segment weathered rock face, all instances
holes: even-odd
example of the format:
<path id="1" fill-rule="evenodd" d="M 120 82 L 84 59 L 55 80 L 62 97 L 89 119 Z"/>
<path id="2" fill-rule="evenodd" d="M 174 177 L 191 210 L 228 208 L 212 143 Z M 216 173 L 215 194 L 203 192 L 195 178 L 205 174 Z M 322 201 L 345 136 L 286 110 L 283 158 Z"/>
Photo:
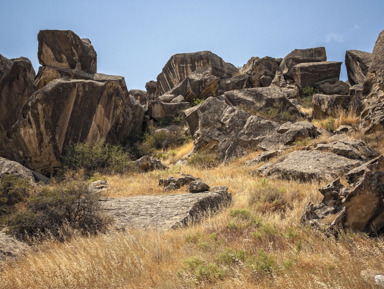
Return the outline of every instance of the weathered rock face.
<path id="1" fill-rule="evenodd" d="M 174 95 L 174 97 L 181 95 L 186 99 L 184 100 L 191 102 L 196 99 L 205 99 L 210 96 L 217 96 L 219 87 L 220 80 L 219 76 L 214 75 L 218 73 L 211 67 L 204 67 L 198 69 L 190 74 L 174 88 L 167 93 L 167 95 Z"/>
<path id="2" fill-rule="evenodd" d="M 300 49 L 296 49 L 289 53 L 282 61 L 280 65 L 280 69 L 283 73 L 285 77 L 293 79 L 292 71 L 294 66 L 301 63 L 314 62 L 321 62 L 327 60 L 326 51 L 324 47 L 316 47 L 318 48 Z"/>
<path id="3" fill-rule="evenodd" d="M 247 88 L 251 87 L 251 83 L 248 74 L 241 74 L 231 78 L 221 79 L 219 84 L 219 88 L 218 95 L 222 95 L 224 92 L 234 90 L 238 90 Z"/>
<path id="4" fill-rule="evenodd" d="M 164 67 L 162 72 L 157 76 L 157 84 L 156 95 L 159 96 L 167 92 L 172 89 L 193 72 L 202 67 L 209 66 L 215 71 L 215 75 L 221 78 L 229 78 L 233 75 L 238 72 L 237 68 L 231 64 L 226 62 L 215 54 L 209 51 L 200 51 L 202 52 L 177 54 L 172 56 Z"/>
<path id="5" fill-rule="evenodd" d="M 353 104 L 351 97 L 348 95 L 333 95 L 315 94 L 312 101 L 313 107 L 313 117 L 319 119 L 324 119 L 331 116 L 335 117 L 339 115 L 341 111 L 347 112 Z M 355 108 L 354 107 L 354 111 L 359 111 L 359 107 Z"/>
<path id="6" fill-rule="evenodd" d="M 146 91 L 136 89 L 132 89 L 128 91 L 129 95 L 130 95 L 135 99 L 142 105 L 146 105 L 148 100 L 147 93 Z"/>
<path id="7" fill-rule="evenodd" d="M 302 115 L 297 108 L 288 99 L 285 91 L 275 86 L 263 88 L 254 88 L 230 91 L 223 94 L 227 103 L 240 108 L 252 114 L 260 115 L 274 120 L 281 121 L 296 120 L 302 117 Z"/>
<path id="8" fill-rule="evenodd" d="M 38 49 L 38 58 L 41 65 L 46 66 L 51 66 L 61 68 L 77 69 L 92 73 L 96 73 L 97 69 L 97 55 L 89 39 L 80 39 L 74 32 L 67 30 L 41 30 L 38 35 L 38 40 L 39 44 Z"/>
<path id="9" fill-rule="evenodd" d="M 188 224 L 200 221 L 203 217 L 216 212 L 223 207 L 227 206 L 231 203 L 232 197 L 230 193 L 225 190 L 219 191 L 206 192 L 195 194 L 184 194 L 160 196 L 147 196 L 123 198 L 105 199 L 102 202 L 104 208 L 107 213 L 115 219 L 115 225 L 117 229 L 134 228 L 138 228 L 158 230 L 162 230 L 175 229 L 187 226 Z"/>
<path id="10" fill-rule="evenodd" d="M 325 80 L 314 84 L 314 88 L 318 89 L 320 93 L 323 93 L 328 95 L 332 95 L 336 94 L 341 95 L 348 95 L 349 93 L 350 86 L 346 83 L 337 79 L 332 79 L 334 80 Z"/>
<path id="11" fill-rule="evenodd" d="M 160 160 L 154 159 L 148 156 L 144 156 L 134 162 L 139 171 L 148 172 L 148 171 L 159 170 L 164 170 L 166 167 L 162 164 Z"/>
<path id="12" fill-rule="evenodd" d="M 373 93 L 365 104 L 365 107 L 360 116 L 361 119 L 359 127 L 362 132 L 366 134 L 372 134 L 370 133 L 380 132 L 384 130 L 384 93 L 380 91 L 377 93 Z"/>
<path id="13" fill-rule="evenodd" d="M 376 92 L 379 90 L 384 91 L 384 29 L 379 35 L 372 53 L 372 61 L 367 74 L 364 84 L 364 91 L 366 95 L 370 92 Z"/>
<path id="14" fill-rule="evenodd" d="M 5 73 L 6 73 L 10 70 L 12 65 L 12 61 L 9 59 L 0 54 L 0 81 L 1 79 Z"/>
<path id="15" fill-rule="evenodd" d="M 26 58 L 21 58 L 10 60 L 11 64 L 9 68 L 9 62 L 5 60 L 6 58 L 2 57 L 3 61 L 7 65 L 3 66 L 7 69 L 0 80 L 0 112 L 2 125 L 4 130 L 10 129 L 19 116 L 21 109 L 27 100 L 35 91 L 33 84 L 35 76 L 35 72 L 30 61 Z"/>
<path id="16" fill-rule="evenodd" d="M 354 169 L 354 175 L 353 182 L 347 178 L 347 180 L 352 187 L 345 189 L 338 179 L 327 186 L 319 190 L 324 197 L 321 203 L 316 205 L 308 204 L 302 217 L 302 222 L 312 224 L 331 231 L 343 229 L 350 229 L 376 235 L 383 232 L 384 224 L 384 205 L 383 201 L 384 197 L 384 174 L 381 170 L 383 167 L 383 157 L 381 156 L 369 162 L 369 165 L 364 164 L 360 167 Z"/>
<path id="17" fill-rule="evenodd" d="M 364 83 L 365 78 L 368 72 L 369 67 L 371 63 L 372 54 L 367 52 L 356 50 L 346 50 L 345 60 L 346 70 L 347 68 L 348 79 L 351 85 L 361 84 Z"/>
<path id="18" fill-rule="evenodd" d="M 12 174 L 13 175 L 22 178 L 27 179 L 30 183 L 34 183 L 36 179 L 35 178 L 31 170 L 30 170 L 18 163 L 4 158 L 0 157 L 0 179 L 6 175 Z"/>
<path id="19" fill-rule="evenodd" d="M 252 116 L 243 110 L 232 107 L 225 103 L 225 101 L 218 98 L 210 97 L 194 110 L 188 112 L 189 116 L 186 119 L 194 139 L 194 152 L 207 151 L 215 153 L 220 161 L 225 161 L 237 156 L 245 154 L 250 148 L 254 147 L 263 140 L 265 136 L 273 132 L 278 125 L 277 123 L 257 116 Z"/>
<path id="20" fill-rule="evenodd" d="M 261 58 L 257 57 L 252 57 L 244 66 L 240 71 L 241 74 L 245 74 L 249 75 L 252 87 L 266 87 L 270 85 L 272 80 L 275 76 L 275 74 L 278 69 L 282 59 L 277 59 L 270 57 L 265 57 Z M 266 80 L 268 76 L 269 80 Z"/>
<path id="21" fill-rule="evenodd" d="M 17 240 L 16 238 L 6 234 L 6 229 L 4 229 L 0 231 L 0 261 L 3 261 L 8 259 L 20 256 L 27 252 L 30 248 L 30 246 L 23 242 Z"/>
<path id="22" fill-rule="evenodd" d="M 299 121 L 301 122 L 292 123 L 288 122 L 283 124 L 273 133 L 265 137 L 263 141 L 257 146 L 264 150 L 279 150 L 283 149 L 287 146 L 291 145 L 295 142 L 301 141 L 308 138 L 317 138 L 318 134 L 317 128 L 313 124 L 306 121 Z"/>
<path id="23" fill-rule="evenodd" d="M 324 62 L 319 62 L 303 63 L 295 65 L 292 70 L 292 76 L 295 82 L 299 87 L 303 88 L 309 86 L 313 86 L 317 83 L 324 80 L 335 79 L 339 79 L 341 67 L 342 62 L 330 61 L 322 61 Z"/>
<path id="24" fill-rule="evenodd" d="M 295 151 L 280 158 L 272 163 L 268 163 L 260 167 L 257 171 L 262 176 L 268 176 L 278 178 L 303 182 L 319 181 L 335 179 L 340 175 L 344 174 L 353 168 L 360 165 L 362 161 L 349 159 L 332 153 L 316 151 Z"/>
<path id="25" fill-rule="evenodd" d="M 54 173 L 54 168 L 60 166 L 60 157 L 66 145 L 70 143 L 87 142 L 91 144 L 103 139 L 112 143 L 122 143 L 130 133 L 140 129 L 143 116 L 143 108 L 128 95 L 126 87 L 118 80 L 97 81 L 91 80 L 67 80 L 59 79 L 53 81 L 32 95 L 22 109 L 22 115 L 10 130 L 0 136 L 0 149 L 5 157 L 21 162 L 38 171 L 48 174 Z"/>
<path id="26" fill-rule="evenodd" d="M 148 115 L 154 119 L 160 121 L 170 117 L 173 117 L 179 115 L 184 110 L 189 108 L 190 106 L 189 102 L 173 103 L 166 103 L 159 101 L 152 101 L 148 106 Z"/>

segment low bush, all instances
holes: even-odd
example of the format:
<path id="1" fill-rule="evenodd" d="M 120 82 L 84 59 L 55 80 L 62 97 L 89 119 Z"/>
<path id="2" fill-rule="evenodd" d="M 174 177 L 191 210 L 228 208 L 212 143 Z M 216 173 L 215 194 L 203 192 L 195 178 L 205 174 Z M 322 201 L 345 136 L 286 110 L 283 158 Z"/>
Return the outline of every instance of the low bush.
<path id="1" fill-rule="evenodd" d="M 99 201 L 100 193 L 89 191 L 87 186 L 84 182 L 72 181 L 73 182 L 63 183 L 54 188 L 44 187 L 41 191 L 30 197 L 27 201 L 25 210 L 17 213 L 10 220 L 9 224 L 10 228 L 9 231 L 21 239 L 46 237 L 48 234 L 60 240 L 70 237 L 72 232 L 78 231 L 84 234 L 95 234 L 100 231 L 104 231 L 110 222 L 102 213 Z"/>
<path id="2" fill-rule="evenodd" d="M 132 166 L 129 154 L 123 150 L 122 146 L 106 144 L 102 140 L 92 145 L 85 143 L 70 144 L 67 148 L 62 158 L 62 162 L 65 170 L 72 170 L 85 169 L 87 175 L 91 175 L 96 171 L 101 171 L 121 173 L 128 171 Z"/>
<path id="3" fill-rule="evenodd" d="M 28 197 L 33 190 L 31 185 L 28 180 L 11 174 L 6 175 L 0 179 L 0 223 L 6 223 L 8 218 L 10 214 L 14 213 L 18 204 L 25 202 Z"/>
<path id="4" fill-rule="evenodd" d="M 313 87 L 307 86 L 308 87 L 304 87 L 301 91 L 299 100 L 301 104 L 304 108 L 308 108 L 312 107 L 312 105 L 313 95 L 319 93 L 319 91 Z"/>
<path id="5" fill-rule="evenodd" d="M 203 169 L 216 167 L 219 163 L 219 162 L 216 155 L 211 153 L 206 153 L 202 152 L 204 153 L 194 153 L 189 157 L 187 161 L 188 165 L 199 168 L 205 168 Z"/>

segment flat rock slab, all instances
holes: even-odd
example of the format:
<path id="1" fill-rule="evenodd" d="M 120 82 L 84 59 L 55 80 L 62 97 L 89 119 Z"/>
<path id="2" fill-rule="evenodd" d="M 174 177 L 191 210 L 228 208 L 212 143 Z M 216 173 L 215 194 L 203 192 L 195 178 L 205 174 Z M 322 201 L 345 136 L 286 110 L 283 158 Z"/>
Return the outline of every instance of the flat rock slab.
<path id="1" fill-rule="evenodd" d="M 135 228 L 161 230 L 174 229 L 186 226 L 192 222 L 197 222 L 203 217 L 211 214 L 230 204 L 232 199 L 231 193 L 224 191 L 207 192 L 192 194 L 183 194 L 159 196 L 142 196 L 134 197 L 112 198 L 103 199 L 102 204 L 106 212 L 115 219 L 115 225 L 116 229 Z"/>
<path id="2" fill-rule="evenodd" d="M 256 171 L 262 176 L 269 176 L 284 179 L 305 182 L 329 180 L 336 178 L 340 175 L 344 174 L 355 167 L 359 166 L 362 162 L 358 160 L 353 160 L 333 153 L 314 151 L 295 151 L 280 158 L 274 162 L 263 165 Z"/>

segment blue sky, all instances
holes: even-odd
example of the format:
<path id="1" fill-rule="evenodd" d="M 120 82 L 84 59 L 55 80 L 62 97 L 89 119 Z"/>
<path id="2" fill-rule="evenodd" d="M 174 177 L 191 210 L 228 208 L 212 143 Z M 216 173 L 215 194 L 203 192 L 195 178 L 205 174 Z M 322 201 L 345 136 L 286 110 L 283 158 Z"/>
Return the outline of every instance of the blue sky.
<path id="1" fill-rule="evenodd" d="M 98 72 L 124 76 L 129 89 L 136 88 L 143 89 L 147 81 L 155 79 L 169 58 L 176 53 L 210 50 L 236 66 L 243 66 L 251 56 L 283 57 L 293 49 L 326 46 L 328 60 L 344 61 L 345 50 L 354 49 L 372 52 L 377 36 L 384 28 L 384 0 L 349 1 L 343 0 L 289 0 L 256 1 L 246 0 L 227 1 L 179 0 L 147 0 L 135 1 L 111 0 L 107 1 L 97 0 L 56 1 L 50 0 L 0 0 L 0 53 L 8 58 L 27 57 L 31 60 L 37 72 L 39 65 L 37 58 L 37 32 L 42 29 L 51 29 L 72 30 L 82 38 L 90 38 L 98 54 Z M 340 78 L 346 79 L 345 67 Z"/>

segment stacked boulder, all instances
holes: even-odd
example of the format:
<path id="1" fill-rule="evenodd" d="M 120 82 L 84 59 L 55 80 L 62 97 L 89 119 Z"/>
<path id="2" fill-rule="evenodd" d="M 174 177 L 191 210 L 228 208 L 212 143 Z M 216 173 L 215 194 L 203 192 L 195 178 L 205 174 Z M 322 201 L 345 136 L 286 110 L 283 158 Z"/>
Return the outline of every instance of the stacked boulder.
<path id="1" fill-rule="evenodd" d="M 34 72 L 29 61 L 24 59 L 9 61 L 3 59 L 0 63 L 2 72 L 1 85 L 4 89 L 0 90 L 0 100 L 2 107 L 10 107 L 10 102 L 13 107 L 8 114 L 2 114 L 2 122 L 0 138 L 0 151 L 3 157 L 20 162 L 37 171 L 48 175 L 54 173 L 55 169 L 61 166 L 60 157 L 69 143 L 87 142 L 91 144 L 103 140 L 112 143 L 121 143 L 133 132 L 141 129 L 144 111 L 141 105 L 129 96 L 125 82 L 123 77 L 105 75 L 96 73 L 97 60 L 95 51 L 89 39 L 80 39 L 73 31 L 41 30 L 38 35 L 39 45 L 38 56 L 41 66 L 33 84 Z M 22 83 L 17 86 L 20 93 L 16 92 L 17 98 L 9 98 L 9 87 L 14 87 L 8 83 L 17 80 Z"/>

